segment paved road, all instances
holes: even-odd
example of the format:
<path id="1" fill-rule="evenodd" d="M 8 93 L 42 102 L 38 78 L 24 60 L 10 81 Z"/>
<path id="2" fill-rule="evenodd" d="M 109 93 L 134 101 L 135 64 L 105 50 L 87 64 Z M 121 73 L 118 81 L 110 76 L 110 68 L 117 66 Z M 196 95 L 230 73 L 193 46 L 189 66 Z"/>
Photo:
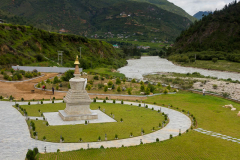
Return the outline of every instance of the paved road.
<path id="1" fill-rule="evenodd" d="M 28 149 L 32 149 L 37 146 L 40 152 L 44 152 L 44 147 L 46 147 L 47 152 L 56 152 L 58 148 L 62 151 L 67 151 L 76 150 L 82 148 L 88 148 L 88 144 L 90 148 L 99 148 L 102 144 L 105 148 L 108 147 L 121 147 L 122 145 L 127 146 L 132 146 L 139 145 L 141 138 L 143 143 L 150 143 L 155 142 L 157 137 L 161 141 L 169 139 L 169 135 L 178 136 L 180 128 L 182 133 L 189 129 L 191 125 L 191 120 L 185 115 L 177 111 L 162 107 L 161 107 L 161 111 L 167 113 L 169 116 L 170 121 L 167 126 L 162 129 L 147 135 L 131 138 L 119 140 L 107 141 L 100 142 L 78 143 L 57 143 L 45 142 L 37 140 L 31 139 L 29 131 L 25 119 L 16 109 L 11 106 L 15 104 L 12 102 L 0 101 L 0 148 L 1 152 L 0 157 L 1 160 L 24 160 Z M 158 106 L 148 104 L 149 108 L 153 108 L 156 110 L 160 109 L 160 107 Z M 128 102 L 124 102 L 124 104 L 130 104 L 137 105 L 140 103 Z M 110 100 L 106 102 L 112 103 L 112 101 Z M 120 103 L 120 101 L 116 101 L 116 103 Z M 27 102 L 19 104 L 27 104 Z"/>

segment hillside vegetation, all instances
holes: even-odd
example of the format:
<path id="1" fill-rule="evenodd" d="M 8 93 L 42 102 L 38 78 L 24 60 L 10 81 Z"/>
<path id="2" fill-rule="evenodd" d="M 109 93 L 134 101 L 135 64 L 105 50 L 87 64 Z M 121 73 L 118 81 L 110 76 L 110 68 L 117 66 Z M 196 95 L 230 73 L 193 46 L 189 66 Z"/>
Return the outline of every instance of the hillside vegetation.
<path id="1" fill-rule="evenodd" d="M 180 36 L 176 39 L 176 43 L 174 45 L 172 49 L 169 49 L 168 55 L 172 55 L 168 58 L 174 61 L 187 62 L 195 57 L 195 53 L 198 60 L 211 60 L 215 58 L 222 60 L 227 60 L 235 62 L 240 62 L 240 13 L 240 3 L 235 1 L 226 6 L 220 11 L 215 11 L 212 15 L 211 12 L 208 16 L 204 16 L 201 20 L 197 21 L 193 24 L 186 30 L 182 32 Z"/>
<path id="2" fill-rule="evenodd" d="M 153 4 L 154 4 L 160 8 L 164 9 L 165 10 L 170 12 L 175 13 L 181 16 L 186 17 L 193 22 L 197 19 L 196 18 L 190 15 L 185 11 L 181 8 L 166 0 L 133 0 L 131 1 L 147 2 Z"/>
<path id="3" fill-rule="evenodd" d="M 193 18 L 180 8 L 165 0 L 156 0 L 152 1 L 146 0 L 139 0 L 133 1 L 121 0 L 120 2 L 116 0 L 83 0 L 79 1 L 59 0 L 43 0 L 39 1 L 31 0 L 23 0 L 15 1 L 7 0 L 0 5 L 0 9 L 10 12 L 12 14 L 23 17 L 35 27 L 41 28 L 49 31 L 50 30 L 58 31 L 62 28 L 64 33 L 71 33 L 89 37 L 97 35 L 100 36 L 105 36 L 105 33 L 110 32 L 114 34 L 123 34 L 126 36 L 133 36 L 143 40 L 153 39 L 155 36 L 163 40 L 174 40 L 179 33 L 188 27 L 191 22 L 189 19 Z M 54 27 L 52 29 L 48 26 Z"/>
<path id="4" fill-rule="evenodd" d="M 45 61 L 52 61 L 57 62 L 58 58 L 57 51 L 63 51 L 63 65 L 69 67 L 73 66 L 73 63 L 77 55 L 79 55 L 79 47 L 82 47 L 82 57 L 80 60 L 80 67 L 85 69 L 89 68 L 104 67 L 110 67 L 117 68 L 122 66 L 127 63 L 125 59 L 123 53 L 115 51 L 111 44 L 101 41 L 88 39 L 84 37 L 73 35 L 65 35 L 54 33 L 50 33 L 46 31 L 34 28 L 34 27 L 6 24 L 0 24 L 0 64 L 1 68 L 8 67 L 12 65 L 27 65 L 33 63 L 42 63 Z"/>

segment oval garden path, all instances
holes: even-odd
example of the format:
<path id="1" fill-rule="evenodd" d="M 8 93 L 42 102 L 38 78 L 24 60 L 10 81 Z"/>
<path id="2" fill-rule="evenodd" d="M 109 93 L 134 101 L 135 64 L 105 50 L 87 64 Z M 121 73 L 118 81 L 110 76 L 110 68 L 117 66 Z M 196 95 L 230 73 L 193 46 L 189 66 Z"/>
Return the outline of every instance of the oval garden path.
<path id="1" fill-rule="evenodd" d="M 45 142 L 37 140 L 32 139 L 30 136 L 29 130 L 24 117 L 12 106 L 16 103 L 4 101 L 0 101 L 0 151 L 1 149 L 0 159 L 8 160 L 24 160 L 28 149 L 32 149 L 37 146 L 40 152 L 44 152 L 45 146 L 47 152 L 56 152 L 58 148 L 61 151 L 67 151 L 76 150 L 82 148 L 87 149 L 89 144 L 89 148 L 99 148 L 102 144 L 105 148 L 108 147 L 121 147 L 122 145 L 127 146 L 131 146 L 140 145 L 140 138 L 143 143 L 150 143 L 155 142 L 157 137 L 161 141 L 169 139 L 170 134 L 176 137 L 179 133 L 179 129 L 181 129 L 181 134 L 191 127 L 191 121 L 189 117 L 177 111 L 167 108 L 161 107 L 161 111 L 169 115 L 170 120 L 167 126 L 162 129 L 149 134 L 137 137 L 130 138 L 118 140 L 106 141 L 99 142 L 79 143 L 57 143 Z M 145 104 L 151 109 L 152 107 L 156 110 L 160 109 L 160 106 Z M 129 102 L 124 102 L 124 104 L 130 104 L 138 106 L 139 103 Z M 21 102 L 20 105 L 27 104 L 27 102 Z M 113 103 L 110 99 L 107 103 Z M 116 103 L 120 103 L 120 101 L 116 101 Z M 102 103 L 102 100 L 97 101 Z M 52 103 L 50 102 L 43 102 L 46 103 Z M 62 102 L 61 100 L 57 102 Z"/>

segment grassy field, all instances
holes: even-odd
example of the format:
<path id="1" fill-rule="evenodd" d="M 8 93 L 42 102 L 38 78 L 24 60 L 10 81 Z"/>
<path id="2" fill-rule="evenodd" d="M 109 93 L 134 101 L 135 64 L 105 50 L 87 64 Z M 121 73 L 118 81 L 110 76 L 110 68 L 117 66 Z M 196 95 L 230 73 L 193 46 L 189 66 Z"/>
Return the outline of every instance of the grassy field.
<path id="1" fill-rule="evenodd" d="M 38 159 L 114 159 L 185 159 L 239 159 L 240 153 L 239 154 L 240 144 L 207 135 L 193 131 L 191 131 L 181 136 L 173 138 L 173 139 L 162 142 L 129 147 L 102 149 L 95 149 L 81 150 L 68 152 L 50 153 L 38 155 Z M 208 95 L 204 96 L 188 92 L 181 91 L 180 93 L 172 95 L 163 95 L 151 97 L 144 101 L 147 103 L 153 103 L 155 102 L 159 105 L 166 105 L 171 104 L 175 109 L 177 106 L 179 111 L 183 109 L 188 111 L 196 117 L 198 123 L 198 127 L 208 130 L 234 137 L 240 138 L 239 134 L 240 130 L 239 126 L 240 122 L 240 118 L 236 116 L 238 111 L 229 111 L 231 110 L 221 107 L 226 104 L 231 104 L 239 110 L 240 110 L 240 104 L 235 103 L 221 98 L 209 96 Z"/>
<path id="2" fill-rule="evenodd" d="M 190 132 L 182 135 L 183 136 L 173 138 L 173 139 L 161 142 L 141 145 L 140 146 L 116 148 L 102 149 L 94 149 L 82 150 L 67 152 L 50 153 L 44 154 L 39 154 L 38 157 L 39 160 L 62 160 L 69 159 L 73 160 L 80 159 L 125 159 L 129 160 L 134 159 L 140 160 L 145 159 L 162 159 L 166 160 L 173 159 L 192 159 L 228 159 L 235 160 L 239 159 L 240 153 L 239 154 L 240 144 L 220 139 L 206 135 L 193 131 Z"/>
<path id="3" fill-rule="evenodd" d="M 234 72 L 238 72 L 239 74 L 240 70 L 240 63 L 227 61 L 225 60 L 219 60 L 215 63 L 214 63 L 211 61 L 201 60 L 197 60 L 196 63 L 183 63 L 180 65 L 187 67 L 192 67 L 208 69 L 213 70 L 227 71 Z"/>
<path id="4" fill-rule="evenodd" d="M 64 138 L 66 142 L 79 142 L 80 137 L 85 142 L 97 141 L 100 135 L 103 141 L 106 133 L 109 141 L 115 139 L 115 134 L 117 134 L 119 139 L 128 138 L 130 137 L 130 133 L 132 132 L 133 136 L 141 136 L 141 127 L 146 134 L 153 132 L 152 130 L 154 126 L 156 130 L 161 129 L 157 126 L 164 120 L 164 117 L 156 111 L 153 111 L 142 107 L 117 104 L 95 103 L 91 103 L 91 109 L 96 111 L 100 105 L 101 109 L 105 109 L 105 113 L 111 117 L 111 113 L 114 114 L 116 122 L 95 124 L 91 123 L 87 125 L 82 124 L 76 125 L 51 126 L 46 126 L 46 121 L 36 120 L 32 120 L 35 124 L 39 139 L 42 140 L 43 136 L 46 136 L 47 141 L 55 142 L 59 142 L 61 134 Z M 57 111 L 61 109 L 64 109 L 66 104 L 61 103 L 61 104 L 40 105 L 22 106 L 22 108 L 25 108 L 29 116 L 39 116 L 38 110 L 40 109 L 43 112 L 50 112 Z M 123 122 L 119 122 L 122 117 Z M 31 120 L 29 120 L 28 123 L 29 125 Z"/>
<path id="5" fill-rule="evenodd" d="M 148 103 L 152 103 L 156 102 L 158 105 L 165 104 L 170 104 L 174 106 L 179 108 L 179 110 L 185 109 L 183 110 L 188 111 L 196 117 L 198 124 L 197 128 L 201 128 L 219 133 L 224 134 L 238 138 L 240 138 L 240 128 L 238 127 L 240 124 L 240 118 L 236 116 L 238 115 L 237 114 L 240 109 L 240 104 L 231 101 L 216 97 L 205 95 L 207 96 L 203 96 L 200 94 L 196 94 L 188 92 L 181 91 L 180 93 L 172 95 L 163 95 L 151 97 L 144 101 L 144 102 Z M 237 107 L 237 111 L 232 111 L 229 109 L 221 107 L 228 104 L 232 104 L 236 109 Z"/>
<path id="6" fill-rule="evenodd" d="M 114 77 L 124 78 L 126 76 L 124 74 L 116 72 L 112 72 L 112 69 L 108 68 L 96 68 L 94 69 L 85 69 L 84 72 L 91 73 L 89 72 L 94 73 L 96 73 L 100 75 L 106 75 Z"/>

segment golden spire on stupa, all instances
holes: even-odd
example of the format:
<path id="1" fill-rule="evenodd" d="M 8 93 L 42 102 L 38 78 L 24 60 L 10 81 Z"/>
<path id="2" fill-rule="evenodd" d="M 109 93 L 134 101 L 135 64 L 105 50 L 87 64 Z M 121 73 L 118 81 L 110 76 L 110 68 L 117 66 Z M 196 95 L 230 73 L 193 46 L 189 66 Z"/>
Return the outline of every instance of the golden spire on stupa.
<path id="1" fill-rule="evenodd" d="M 76 56 L 76 59 L 74 63 L 75 65 L 75 70 L 74 74 L 77 74 L 75 75 L 80 74 L 79 69 L 79 63 L 80 65 L 78 58 L 78 56 Z"/>

